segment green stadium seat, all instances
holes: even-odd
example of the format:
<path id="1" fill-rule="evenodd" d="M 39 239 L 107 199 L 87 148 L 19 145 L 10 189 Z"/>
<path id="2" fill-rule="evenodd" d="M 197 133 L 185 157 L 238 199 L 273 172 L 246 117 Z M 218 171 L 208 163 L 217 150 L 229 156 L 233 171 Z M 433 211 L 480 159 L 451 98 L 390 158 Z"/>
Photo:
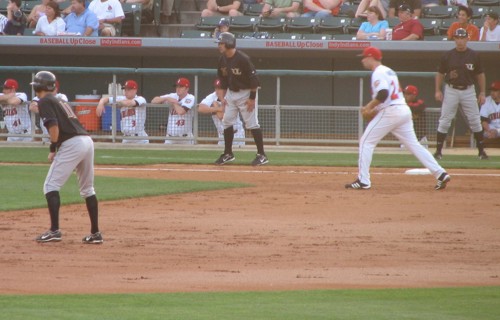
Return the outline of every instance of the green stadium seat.
<path id="1" fill-rule="evenodd" d="M 243 31 L 254 31 L 256 27 L 260 20 L 260 18 L 255 16 L 234 16 L 236 17 L 231 17 L 230 22 L 230 30 L 231 32 L 238 31 L 242 32 Z"/>
<path id="2" fill-rule="evenodd" d="M 347 33 L 346 32 L 347 26 L 349 25 L 351 20 L 350 18 L 342 17 L 330 17 L 322 19 L 321 20 L 317 27 L 316 28 L 318 33 L 341 34 Z"/>
<path id="3" fill-rule="evenodd" d="M 284 32 L 287 21 L 287 20 L 288 19 L 284 18 L 262 17 L 257 25 L 257 30 L 260 31 L 265 31 L 277 33 Z"/>
<path id="4" fill-rule="evenodd" d="M 291 18 L 288 22 L 286 26 L 286 30 L 289 32 L 314 33 L 316 25 L 320 22 L 316 19 L 307 17 L 294 17 L 296 18 Z"/>
<path id="5" fill-rule="evenodd" d="M 222 20 L 228 20 L 229 22 L 229 17 L 213 16 L 209 17 L 201 17 L 198 24 L 194 25 L 198 30 L 202 30 L 213 31 L 218 25 Z"/>
<path id="6" fill-rule="evenodd" d="M 274 39 L 293 40 L 301 40 L 302 38 L 302 34 L 296 33 L 274 33 L 276 34 L 272 34 L 271 38 Z"/>
<path id="7" fill-rule="evenodd" d="M 180 38 L 212 38 L 212 34 L 210 31 L 198 30 L 182 30 L 180 34 Z"/>

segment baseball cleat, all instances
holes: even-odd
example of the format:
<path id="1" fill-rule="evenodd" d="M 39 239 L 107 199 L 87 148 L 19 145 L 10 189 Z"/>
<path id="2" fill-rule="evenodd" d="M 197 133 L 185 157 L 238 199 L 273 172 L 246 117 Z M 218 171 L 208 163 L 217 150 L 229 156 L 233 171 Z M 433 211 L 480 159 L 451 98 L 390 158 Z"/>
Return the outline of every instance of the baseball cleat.
<path id="1" fill-rule="evenodd" d="M 478 156 L 479 159 L 482 160 L 488 160 L 489 158 L 485 151 L 481 151 Z"/>
<path id="2" fill-rule="evenodd" d="M 235 160 L 235 158 L 233 154 L 221 154 L 219 158 L 215 161 L 215 164 L 219 165 L 223 165 L 229 162 L 231 162 Z"/>
<path id="3" fill-rule="evenodd" d="M 82 243 L 89 244 L 99 244 L 103 243 L 103 238 L 100 232 L 96 232 L 96 233 L 88 235 L 82 239 Z"/>
<path id="4" fill-rule="evenodd" d="M 256 158 L 252 161 L 251 165 L 254 166 L 258 166 L 267 164 L 269 161 L 266 155 L 264 154 L 256 154 Z"/>
<path id="5" fill-rule="evenodd" d="M 451 177 L 445 172 L 441 174 L 437 181 L 437 183 L 435 187 L 435 190 L 440 190 L 445 189 L 447 184 L 451 179 Z"/>
<path id="6" fill-rule="evenodd" d="M 36 241 L 41 243 L 46 242 L 57 242 L 62 240 L 62 233 L 58 230 L 54 231 L 48 230 L 48 231 L 40 235 L 35 239 Z"/>
<path id="7" fill-rule="evenodd" d="M 345 188 L 348 189 L 356 189 L 360 190 L 363 189 L 367 190 L 371 188 L 371 186 L 363 183 L 358 179 L 352 183 L 348 184 L 345 185 Z"/>
<path id="8" fill-rule="evenodd" d="M 442 154 L 439 152 L 435 152 L 433 155 L 436 160 L 441 160 L 442 158 Z"/>

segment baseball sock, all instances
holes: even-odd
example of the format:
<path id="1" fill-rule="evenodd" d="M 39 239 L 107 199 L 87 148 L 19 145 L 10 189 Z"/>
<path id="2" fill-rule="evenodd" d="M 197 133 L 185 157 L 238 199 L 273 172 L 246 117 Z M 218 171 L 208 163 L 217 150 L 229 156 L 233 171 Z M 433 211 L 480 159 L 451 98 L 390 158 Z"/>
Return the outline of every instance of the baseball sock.
<path id="1" fill-rule="evenodd" d="M 446 139 L 447 134 L 446 133 L 442 133 L 438 131 L 437 132 L 437 143 L 436 152 L 441 154 L 444 143 L 444 142 Z"/>
<path id="2" fill-rule="evenodd" d="M 91 223 L 91 233 L 93 234 L 99 231 L 98 224 L 98 202 L 96 196 L 97 195 L 95 195 L 85 198 L 86 204 L 90 219 Z"/>
<path id="3" fill-rule="evenodd" d="M 58 191 L 52 191 L 45 194 L 46 200 L 47 200 L 48 208 L 50 216 L 51 224 L 51 231 L 55 231 L 59 229 L 59 216 L 60 200 L 60 196 Z"/>
<path id="4" fill-rule="evenodd" d="M 477 146 L 479 153 L 483 153 L 484 151 L 484 143 L 483 138 L 484 140 L 484 135 L 483 130 L 479 132 L 474 132 L 474 137 L 476 141 Z"/>
<path id="5" fill-rule="evenodd" d="M 233 126 L 231 126 L 229 127 L 224 129 L 224 135 L 225 147 L 224 154 L 232 154 L 232 147 L 234 136 L 234 131 Z"/>
<path id="6" fill-rule="evenodd" d="M 257 153 L 263 155 L 265 155 L 264 149 L 263 136 L 261 127 L 256 129 L 252 129 L 251 132 L 253 136 L 255 143 L 257 147 Z"/>

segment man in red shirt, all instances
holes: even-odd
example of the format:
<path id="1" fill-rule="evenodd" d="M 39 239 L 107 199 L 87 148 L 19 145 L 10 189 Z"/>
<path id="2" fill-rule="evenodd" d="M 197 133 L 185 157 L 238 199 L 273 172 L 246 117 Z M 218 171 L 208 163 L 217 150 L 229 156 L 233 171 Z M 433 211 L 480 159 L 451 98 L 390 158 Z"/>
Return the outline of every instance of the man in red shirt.
<path id="1" fill-rule="evenodd" d="M 409 5 L 404 4 L 398 7 L 398 15 L 400 23 L 393 28 L 392 40 L 423 40 L 423 27 L 419 20 L 413 17 L 413 10 Z"/>

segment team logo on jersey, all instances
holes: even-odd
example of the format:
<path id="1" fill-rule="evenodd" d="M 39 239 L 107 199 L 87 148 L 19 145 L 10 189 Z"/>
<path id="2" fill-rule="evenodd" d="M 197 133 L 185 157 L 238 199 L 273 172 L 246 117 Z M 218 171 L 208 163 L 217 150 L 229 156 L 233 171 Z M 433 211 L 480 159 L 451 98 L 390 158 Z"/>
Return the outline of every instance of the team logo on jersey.
<path id="1" fill-rule="evenodd" d="M 232 74 L 237 75 L 242 75 L 242 73 L 239 68 L 231 68 L 231 70 Z"/>
<path id="2" fill-rule="evenodd" d="M 185 102 L 186 103 L 188 104 L 191 103 L 191 99 L 186 99 Z"/>
<path id="3" fill-rule="evenodd" d="M 380 84 L 380 80 L 376 80 L 374 83 L 374 87 L 377 88 Z"/>
<path id="4" fill-rule="evenodd" d="M 473 71 L 474 69 L 474 64 L 465 64 L 466 68 L 470 71 Z"/>

